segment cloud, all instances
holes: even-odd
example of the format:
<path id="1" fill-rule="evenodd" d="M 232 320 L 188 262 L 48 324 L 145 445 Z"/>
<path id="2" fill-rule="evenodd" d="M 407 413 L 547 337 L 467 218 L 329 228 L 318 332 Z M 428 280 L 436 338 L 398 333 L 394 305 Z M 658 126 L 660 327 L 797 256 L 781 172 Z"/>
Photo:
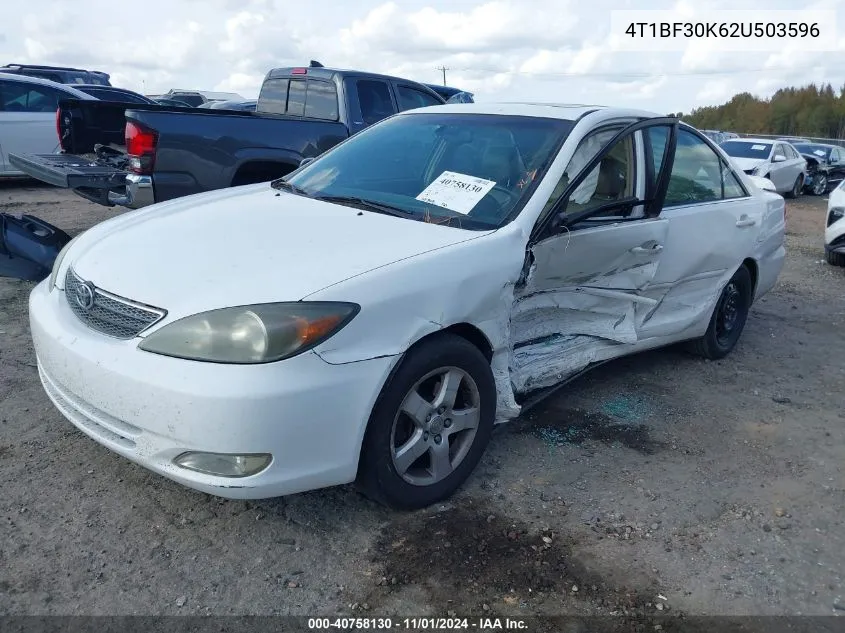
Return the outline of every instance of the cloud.
<path id="1" fill-rule="evenodd" d="M 12 61 L 78 66 L 108 71 L 117 85 L 153 93 L 177 87 L 229 90 L 254 98 L 266 73 L 273 67 L 301 65 L 314 58 L 329 66 L 382 72 L 430 83 L 442 82 L 441 66 L 447 67 L 447 83 L 473 91 L 479 100 L 514 101 L 586 102 L 631 105 L 660 112 L 686 110 L 727 100 L 735 89 L 746 88 L 767 96 L 784 85 L 828 81 L 837 86 L 845 84 L 845 67 L 837 63 L 845 49 L 845 15 L 839 15 L 840 42 L 836 51 L 815 54 L 796 48 L 760 53 L 724 53 L 711 41 L 693 41 L 683 53 L 622 52 L 620 33 L 610 33 L 610 11 L 620 9 L 673 9 L 694 17 L 730 9 L 794 9 L 792 0 L 711 0 L 706 6 L 692 0 L 593 0 L 587 4 L 573 0 L 365 0 L 360 4 L 321 0 L 297 4 L 275 0 L 144 0 L 144 16 L 164 16 L 158 20 L 103 11 L 100 0 L 74 0 L 73 5 L 49 0 L 28 0 L 18 12 L 5 12 L 0 27 L 0 58 Z M 818 0 L 811 8 L 834 8 L 842 0 Z"/>

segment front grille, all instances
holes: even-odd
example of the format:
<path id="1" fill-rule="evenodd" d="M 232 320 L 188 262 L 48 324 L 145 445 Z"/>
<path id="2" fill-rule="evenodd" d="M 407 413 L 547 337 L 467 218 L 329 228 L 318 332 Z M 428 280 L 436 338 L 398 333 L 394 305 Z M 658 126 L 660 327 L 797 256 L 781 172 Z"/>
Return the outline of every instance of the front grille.
<path id="1" fill-rule="evenodd" d="M 166 312 L 160 309 L 135 302 L 112 294 L 89 285 L 93 296 L 93 301 L 88 308 L 84 306 L 85 302 L 77 300 L 86 295 L 85 291 L 79 288 L 87 283 L 79 277 L 69 268 L 65 278 L 65 296 L 68 304 L 76 316 L 91 328 L 106 335 L 120 339 L 131 339 L 164 317 Z"/>

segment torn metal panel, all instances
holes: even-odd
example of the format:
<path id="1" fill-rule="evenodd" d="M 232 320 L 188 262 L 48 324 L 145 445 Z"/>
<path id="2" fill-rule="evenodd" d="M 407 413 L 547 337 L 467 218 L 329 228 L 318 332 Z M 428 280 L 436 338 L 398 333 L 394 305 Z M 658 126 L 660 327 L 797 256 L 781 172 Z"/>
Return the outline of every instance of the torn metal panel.
<path id="1" fill-rule="evenodd" d="M 577 285 L 634 290 L 644 288 L 654 276 L 659 262 L 659 250 L 665 240 L 668 227 L 666 220 L 655 219 L 629 223 L 621 222 L 617 224 L 583 229 L 554 236 L 535 245 L 532 250 L 534 261 L 531 288 L 525 291 L 539 291 Z"/>
<path id="2" fill-rule="evenodd" d="M 611 340 L 593 336 L 577 335 L 555 335 L 541 341 L 522 346 L 514 350 L 512 357 L 511 378 L 513 389 L 518 393 L 528 393 L 535 390 L 550 387 L 580 372 L 593 363 L 602 360 L 608 349 L 616 346 L 623 347 L 620 343 Z"/>
<path id="3" fill-rule="evenodd" d="M 664 219 L 588 228 L 558 235 L 537 244 L 530 253 L 533 263 L 516 293 L 511 319 L 511 379 L 515 392 L 522 394 L 532 390 L 551 386 L 584 369 L 592 363 L 622 354 L 636 345 L 640 337 L 639 325 L 660 303 L 662 292 L 648 293 L 649 284 L 658 269 L 668 226 Z"/>

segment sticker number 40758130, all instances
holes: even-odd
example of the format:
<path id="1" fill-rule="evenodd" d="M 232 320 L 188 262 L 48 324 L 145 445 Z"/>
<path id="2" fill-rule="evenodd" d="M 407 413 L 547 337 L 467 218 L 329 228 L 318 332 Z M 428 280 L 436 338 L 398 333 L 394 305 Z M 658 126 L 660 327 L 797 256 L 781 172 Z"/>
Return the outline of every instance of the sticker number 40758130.
<path id="1" fill-rule="evenodd" d="M 468 214 L 489 191 L 495 186 L 497 182 L 454 172 L 444 171 L 441 175 L 425 188 L 415 199 L 462 214 Z"/>

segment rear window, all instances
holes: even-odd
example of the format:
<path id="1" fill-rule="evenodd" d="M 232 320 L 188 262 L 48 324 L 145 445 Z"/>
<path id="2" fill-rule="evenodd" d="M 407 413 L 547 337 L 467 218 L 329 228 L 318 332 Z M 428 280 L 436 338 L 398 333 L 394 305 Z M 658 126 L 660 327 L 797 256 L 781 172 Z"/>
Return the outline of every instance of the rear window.
<path id="1" fill-rule="evenodd" d="M 279 78 L 265 81 L 260 92 L 258 111 L 266 113 L 305 117 L 334 121 L 338 120 L 339 113 L 337 92 L 334 83 L 320 80 Z"/>
<path id="2" fill-rule="evenodd" d="M 286 114 L 286 108 L 288 87 L 289 79 L 271 79 L 264 82 L 259 95 L 260 111 L 275 114 Z"/>
<path id="3" fill-rule="evenodd" d="M 199 95 L 191 95 L 175 94 L 174 97 L 178 100 L 186 103 L 193 107 L 196 107 L 204 103 L 203 97 Z"/>

